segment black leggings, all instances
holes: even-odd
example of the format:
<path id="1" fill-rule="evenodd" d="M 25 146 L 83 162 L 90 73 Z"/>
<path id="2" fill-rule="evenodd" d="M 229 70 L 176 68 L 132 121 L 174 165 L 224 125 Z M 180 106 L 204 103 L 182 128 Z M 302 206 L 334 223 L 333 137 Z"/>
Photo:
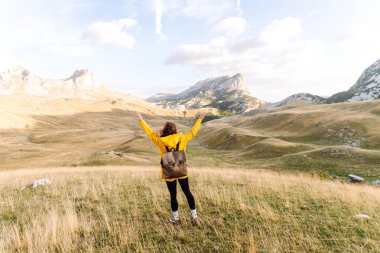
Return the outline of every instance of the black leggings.
<path id="1" fill-rule="evenodd" d="M 189 206 L 191 210 L 195 209 L 195 203 L 194 198 L 189 188 L 188 178 L 184 178 L 186 179 L 178 179 L 179 185 L 180 183 L 181 188 L 185 195 L 187 199 Z M 171 207 L 173 212 L 178 210 L 178 203 L 176 198 L 176 194 L 177 190 L 176 191 L 177 185 L 176 180 L 175 180 L 171 182 L 166 181 L 167 186 L 170 193 L 171 201 Z"/>

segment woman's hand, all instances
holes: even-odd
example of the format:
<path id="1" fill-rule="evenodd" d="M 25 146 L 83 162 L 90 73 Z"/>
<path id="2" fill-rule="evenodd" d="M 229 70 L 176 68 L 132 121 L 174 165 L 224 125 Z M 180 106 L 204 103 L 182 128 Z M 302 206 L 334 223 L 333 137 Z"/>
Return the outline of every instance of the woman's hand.
<path id="1" fill-rule="evenodd" d="M 136 112 L 137 118 L 138 116 L 139 121 L 142 121 L 143 119 L 143 118 L 140 112 Z"/>
<path id="2" fill-rule="evenodd" d="M 205 112 L 202 112 L 199 117 L 198 119 L 203 120 L 206 114 Z"/>

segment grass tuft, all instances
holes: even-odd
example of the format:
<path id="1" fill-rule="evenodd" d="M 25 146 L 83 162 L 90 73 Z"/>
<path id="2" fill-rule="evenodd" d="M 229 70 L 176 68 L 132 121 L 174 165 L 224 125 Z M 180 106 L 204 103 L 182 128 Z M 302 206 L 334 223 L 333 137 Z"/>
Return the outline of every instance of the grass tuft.
<path id="1" fill-rule="evenodd" d="M 0 252 L 188 252 L 380 252 L 380 233 L 378 229 L 380 225 L 380 196 L 376 188 L 323 181 L 315 177 L 259 170 L 190 168 L 190 186 L 195 197 L 201 226 L 195 227 L 185 219 L 191 216 L 182 192 L 178 193 L 180 215 L 183 222 L 178 228 L 166 222 L 171 213 L 168 193 L 164 182 L 158 179 L 159 168 L 129 167 L 84 167 L 5 171 L 1 172 L 0 187 L 1 208 L 0 213 Z M 20 187 L 34 179 L 41 177 L 52 179 L 53 184 L 48 187 L 43 187 L 21 191 Z M 363 213 L 373 217 L 368 220 L 359 220 L 353 217 L 359 213 Z"/>

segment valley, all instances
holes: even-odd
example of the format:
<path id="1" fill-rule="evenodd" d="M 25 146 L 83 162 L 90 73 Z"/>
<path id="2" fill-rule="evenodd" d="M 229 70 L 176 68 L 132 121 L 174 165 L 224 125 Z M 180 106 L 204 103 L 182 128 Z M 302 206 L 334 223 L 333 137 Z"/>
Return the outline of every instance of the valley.
<path id="1" fill-rule="evenodd" d="M 0 253 L 234 253 L 380 253 L 380 35 L 378 31 L 380 0 L 346 1 L 154 0 L 93 1 L 85 0 L 34 1 L 0 0 L 0 49 Z"/>
<path id="2" fill-rule="evenodd" d="M 245 114 L 211 120 L 204 123 L 195 139 L 189 143 L 188 155 L 192 166 L 230 167 L 258 169 L 291 170 L 343 177 L 353 172 L 371 179 L 380 178 L 380 139 L 378 135 L 380 100 L 313 105 L 312 104 L 290 105 L 270 109 L 260 108 Z M 0 155 L 3 159 L 0 169 L 9 169 L 36 167 L 69 166 L 130 165 L 158 165 L 158 150 L 146 137 L 139 125 L 134 112 L 138 111 L 143 112 L 147 121 L 155 131 L 159 130 L 166 121 L 174 121 L 180 131 L 187 132 L 191 127 L 199 110 L 187 110 L 185 118 L 183 111 L 166 110 L 155 107 L 137 98 L 132 97 L 97 100 L 67 99 L 47 99 L 18 96 L 10 97 L 3 97 L 3 102 L 0 107 L 2 116 L 1 143 Z M 218 113 L 210 108 L 209 113 Z"/>
<path id="3" fill-rule="evenodd" d="M 0 95 L 0 207 L 0 251 L 9 252 L 37 251 L 42 252 L 135 252 L 192 251 L 209 252 L 379 252 L 378 217 L 378 188 L 366 184 L 380 178 L 380 100 L 349 101 L 328 104 L 323 98 L 309 94 L 297 94 L 275 104 L 266 104 L 233 89 L 236 80 L 232 78 L 233 83 L 223 82 L 216 83 L 202 82 L 195 95 L 208 106 L 215 104 L 214 95 L 223 94 L 230 107 L 204 107 L 188 108 L 182 104 L 178 108 L 166 109 L 129 94 L 106 91 L 93 93 L 84 88 L 93 77 L 90 71 L 77 71 L 75 92 L 70 91 L 70 81 L 57 80 L 57 85 L 64 85 L 57 91 L 29 73 L 12 83 L 8 80 L 4 86 L 13 93 Z M 159 178 L 159 153 L 157 147 L 147 138 L 136 117 L 135 111 L 141 112 L 153 130 L 158 132 L 167 121 L 175 122 L 180 132 L 188 132 L 201 111 L 207 114 L 198 134 L 188 145 L 186 153 L 192 190 L 196 198 L 201 226 L 195 227 L 185 220 L 178 228 L 166 223 L 170 210 L 167 191 Z M 23 188 L 38 178 L 50 179 L 51 185 L 34 188 Z M 45 90 L 54 93 L 48 97 L 21 91 L 32 83 L 37 91 Z M 349 173 L 364 177 L 366 183 L 356 185 L 347 183 Z M 221 83 L 223 88 L 217 92 L 202 90 Z M 181 213 L 186 209 L 185 201 L 181 195 L 179 199 Z M 182 101 L 193 103 L 191 96 Z M 236 108 L 243 111 L 233 113 Z"/>

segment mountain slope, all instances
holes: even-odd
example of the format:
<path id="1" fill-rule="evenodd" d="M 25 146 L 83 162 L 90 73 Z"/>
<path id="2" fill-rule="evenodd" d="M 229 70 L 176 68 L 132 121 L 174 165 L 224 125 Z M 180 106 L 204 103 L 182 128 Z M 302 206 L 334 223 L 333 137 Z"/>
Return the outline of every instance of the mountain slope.
<path id="1" fill-rule="evenodd" d="M 283 106 L 287 105 L 291 105 L 295 103 L 299 104 L 299 102 L 303 102 L 305 104 L 322 104 L 326 102 L 326 98 L 325 98 L 315 95 L 308 93 L 299 93 L 290 96 L 285 99 L 275 103 L 271 104 L 270 104 L 266 107 L 270 108 Z"/>
<path id="2" fill-rule="evenodd" d="M 220 110 L 233 112 L 234 113 L 239 113 L 246 112 L 259 107 L 266 103 L 249 95 L 248 87 L 244 77 L 240 74 L 237 74 L 231 77 L 227 76 L 206 79 L 198 82 L 186 90 L 176 94 L 158 94 L 147 99 L 147 101 L 154 103 L 164 108 L 179 109 L 191 108 L 212 107 Z"/>
<path id="3" fill-rule="evenodd" d="M 346 91 L 335 94 L 326 100 L 328 103 L 332 103 L 352 101 L 371 100 L 380 98 L 380 59 L 379 59 L 365 70 L 354 85 L 350 89 Z"/>
<path id="4" fill-rule="evenodd" d="M 198 155 L 210 154 L 223 161 L 233 164 L 241 164 L 249 166 L 272 163 L 274 165 L 278 162 L 278 167 L 307 171 L 320 171 L 342 176 L 352 173 L 364 176 L 379 177 L 380 173 L 378 165 L 380 161 L 380 136 L 377 131 L 380 123 L 380 99 L 370 101 L 359 101 L 333 104 L 307 105 L 296 107 L 283 106 L 270 110 L 255 110 L 242 116 L 228 117 L 210 121 L 203 125 L 198 134 L 203 137 L 197 140 L 204 148 Z M 214 153 L 208 151 L 214 149 Z"/>
<path id="5" fill-rule="evenodd" d="M 361 75 L 357 81 L 349 90 L 337 93 L 328 98 L 326 98 L 308 93 L 300 93 L 292 95 L 278 102 L 267 105 L 267 109 L 288 105 L 297 106 L 301 106 L 307 104 L 315 104 L 332 103 L 347 102 L 356 101 L 371 100 L 380 98 L 380 59 L 374 63 L 367 68 Z"/>
<path id="6" fill-rule="evenodd" d="M 23 67 L 18 66 L 5 72 L 0 72 L 0 95 L 23 94 L 39 97 L 60 98 L 83 98 L 87 99 L 100 94 L 108 93 L 110 92 L 107 88 L 89 69 L 77 70 L 68 78 L 64 79 L 48 79 L 39 77 Z"/>

